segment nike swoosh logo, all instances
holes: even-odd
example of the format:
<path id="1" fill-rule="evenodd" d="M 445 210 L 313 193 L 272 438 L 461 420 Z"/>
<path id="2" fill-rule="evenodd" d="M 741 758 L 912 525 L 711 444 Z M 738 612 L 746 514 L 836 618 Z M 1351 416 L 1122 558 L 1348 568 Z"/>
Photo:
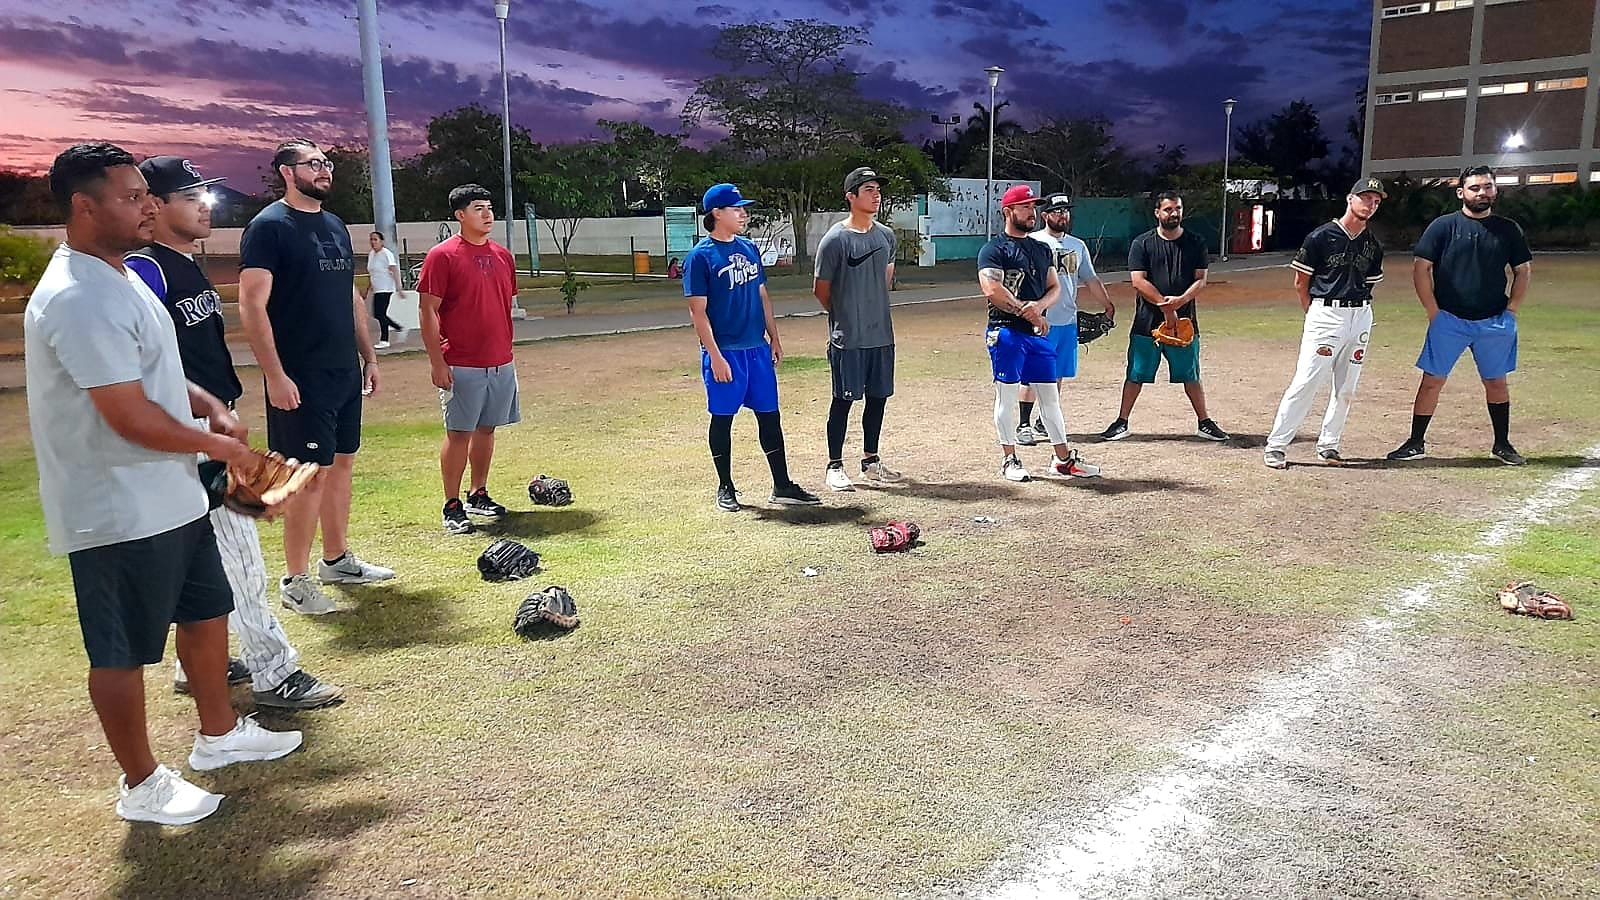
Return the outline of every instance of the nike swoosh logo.
<path id="1" fill-rule="evenodd" d="M 853 256 L 847 256 L 847 263 L 849 267 L 856 267 L 868 260 L 883 249 L 881 246 L 874 249 L 867 254 L 859 257 Z"/>

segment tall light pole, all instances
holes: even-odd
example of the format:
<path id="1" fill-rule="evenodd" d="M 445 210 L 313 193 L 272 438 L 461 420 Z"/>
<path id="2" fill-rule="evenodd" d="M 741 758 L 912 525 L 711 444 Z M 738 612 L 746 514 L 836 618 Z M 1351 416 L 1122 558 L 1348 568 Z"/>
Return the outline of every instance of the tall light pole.
<path id="1" fill-rule="evenodd" d="M 986 230 L 986 237 L 993 238 L 992 220 L 994 167 L 993 163 L 994 157 L 995 122 L 996 116 L 995 101 L 997 84 L 1004 69 L 998 66 L 990 66 L 985 69 L 990 92 L 988 149 L 987 185 L 985 208 Z"/>
<path id="2" fill-rule="evenodd" d="M 935 124 L 944 125 L 943 160 L 942 174 L 949 175 L 949 159 L 950 127 L 960 123 L 960 116 L 952 114 L 948 120 L 940 115 L 931 115 L 931 121 Z"/>
<path id="3" fill-rule="evenodd" d="M 358 24 L 369 141 L 369 160 L 374 230 L 383 233 L 390 246 L 399 246 L 395 219 L 391 163 L 381 56 L 382 48 L 379 32 L 376 0 L 358 0 Z"/>
<path id="4" fill-rule="evenodd" d="M 509 0 L 495 0 L 494 11 L 498 22 L 500 49 L 500 61 L 502 88 L 503 175 L 505 188 L 504 213 L 506 236 L 506 246 L 509 251 L 515 246 L 513 236 L 513 223 L 517 212 L 512 208 L 513 200 L 511 159 L 509 90 L 506 60 L 506 30 L 509 11 Z"/>
<path id="5" fill-rule="evenodd" d="M 1227 261 L 1229 237 L 1227 200 L 1228 196 L 1228 173 L 1229 159 L 1231 155 L 1231 116 L 1236 104 L 1236 99 L 1230 98 L 1224 101 L 1225 121 L 1225 150 L 1223 162 L 1222 205 L 1222 216 L 1221 227 L 1219 231 L 1220 261 Z"/>

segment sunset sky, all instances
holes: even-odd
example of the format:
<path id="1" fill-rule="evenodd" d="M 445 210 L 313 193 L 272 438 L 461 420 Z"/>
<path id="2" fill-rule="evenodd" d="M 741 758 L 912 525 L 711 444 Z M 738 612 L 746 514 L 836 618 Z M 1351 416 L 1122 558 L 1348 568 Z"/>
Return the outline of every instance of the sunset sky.
<path id="1" fill-rule="evenodd" d="M 1366 75 L 1372 5 L 1362 0 L 1223 2 L 1168 0 L 1038 3 L 1019 0 L 807 0 L 741 6 L 644 0 L 511 0 L 512 119 L 542 141 L 594 135 L 596 118 L 635 119 L 671 128 L 696 79 L 715 67 L 707 50 L 720 24 L 805 17 L 866 27 L 871 43 L 856 54 L 868 93 L 934 112 L 969 114 L 974 100 L 988 99 L 982 68 L 1005 66 L 999 96 L 1013 101 L 1008 113 L 1025 121 L 1047 114 L 1106 114 L 1123 141 L 1138 150 L 1185 142 L 1194 161 L 1221 157 L 1222 99 L 1237 96 L 1236 125 L 1304 96 L 1319 108 L 1328 135 L 1338 141 Z M 86 138 L 113 140 L 140 154 L 178 153 L 254 192 L 272 145 L 283 136 L 306 135 L 325 143 L 366 140 L 354 0 L 247 0 L 213 3 L 109 0 L 54 4 L 0 0 L 0 166 L 41 171 L 60 148 Z M 423 126 L 432 115 L 474 101 L 499 109 L 498 44 L 491 0 L 380 0 L 392 143 L 398 157 L 423 148 Z"/>

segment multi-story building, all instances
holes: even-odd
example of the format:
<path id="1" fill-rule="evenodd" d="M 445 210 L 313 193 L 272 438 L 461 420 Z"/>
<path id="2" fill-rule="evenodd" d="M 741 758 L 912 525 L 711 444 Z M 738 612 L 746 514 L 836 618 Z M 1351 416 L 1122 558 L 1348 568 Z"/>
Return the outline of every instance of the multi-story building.
<path id="1" fill-rule="evenodd" d="M 1600 182 L 1600 135 L 1597 130 L 1597 93 L 1600 89 L 1600 0 L 1374 0 L 1363 170 L 1392 177 L 1402 173 L 1420 180 L 1453 176 L 1468 165 L 1494 165 L 1502 184 L 1543 185 Z"/>

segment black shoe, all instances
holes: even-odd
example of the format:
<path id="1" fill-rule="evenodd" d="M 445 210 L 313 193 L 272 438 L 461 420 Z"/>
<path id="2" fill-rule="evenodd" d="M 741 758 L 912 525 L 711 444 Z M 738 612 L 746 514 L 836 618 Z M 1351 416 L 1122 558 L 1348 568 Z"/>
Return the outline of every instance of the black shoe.
<path id="1" fill-rule="evenodd" d="M 718 487 L 716 495 L 716 504 L 719 509 L 729 512 L 738 512 L 743 508 L 737 498 L 737 490 L 731 485 L 726 484 Z"/>
<path id="2" fill-rule="evenodd" d="M 1392 461 L 1399 461 L 1421 459 L 1427 457 L 1425 442 L 1408 440 L 1398 448 L 1387 454 L 1386 459 Z"/>
<path id="3" fill-rule="evenodd" d="M 251 672 L 242 660 L 229 657 L 227 676 L 228 685 L 233 686 L 252 682 Z M 186 695 L 190 693 L 189 683 L 185 680 L 180 681 L 175 678 L 174 683 L 174 693 Z"/>
<path id="4" fill-rule="evenodd" d="M 443 509 L 443 527 L 446 532 L 452 534 L 468 534 L 474 532 L 474 527 L 467 517 L 467 510 L 458 498 L 449 499 Z"/>
<path id="5" fill-rule="evenodd" d="M 1047 432 L 1044 426 L 1042 419 L 1036 418 L 1033 424 L 1033 427 L 1037 435 L 1047 435 Z"/>
<path id="6" fill-rule="evenodd" d="M 506 513 L 506 508 L 494 501 L 485 488 L 480 487 L 472 492 L 465 502 L 465 510 L 470 515 L 496 519 L 504 517 Z"/>
<path id="7" fill-rule="evenodd" d="M 792 481 L 782 486 L 775 486 L 769 501 L 770 503 L 780 505 L 821 505 L 821 498 L 809 492 Z"/>
<path id="8" fill-rule="evenodd" d="M 1511 444 L 1507 443 L 1494 446 L 1491 453 L 1506 464 L 1512 466 L 1520 466 L 1525 465 L 1526 461 Z"/>
<path id="9" fill-rule="evenodd" d="M 253 691 L 253 697 L 257 706 L 277 709 L 298 710 L 314 709 L 340 702 L 343 698 L 343 688 L 323 682 L 303 670 L 298 670 L 285 679 L 279 686 L 270 691 Z"/>
<path id="10" fill-rule="evenodd" d="M 1344 464 L 1344 460 L 1337 449 L 1325 449 L 1318 451 L 1318 456 L 1325 464 L 1337 466 Z"/>
<path id="11" fill-rule="evenodd" d="M 1100 439 L 1104 441 L 1116 441 L 1128 437 L 1130 433 L 1127 420 L 1118 418 L 1100 434 Z"/>
<path id="12" fill-rule="evenodd" d="M 1196 436 L 1209 440 L 1219 442 L 1229 440 L 1231 436 L 1217 425 L 1213 419 L 1208 418 L 1199 421 L 1197 425 Z"/>

